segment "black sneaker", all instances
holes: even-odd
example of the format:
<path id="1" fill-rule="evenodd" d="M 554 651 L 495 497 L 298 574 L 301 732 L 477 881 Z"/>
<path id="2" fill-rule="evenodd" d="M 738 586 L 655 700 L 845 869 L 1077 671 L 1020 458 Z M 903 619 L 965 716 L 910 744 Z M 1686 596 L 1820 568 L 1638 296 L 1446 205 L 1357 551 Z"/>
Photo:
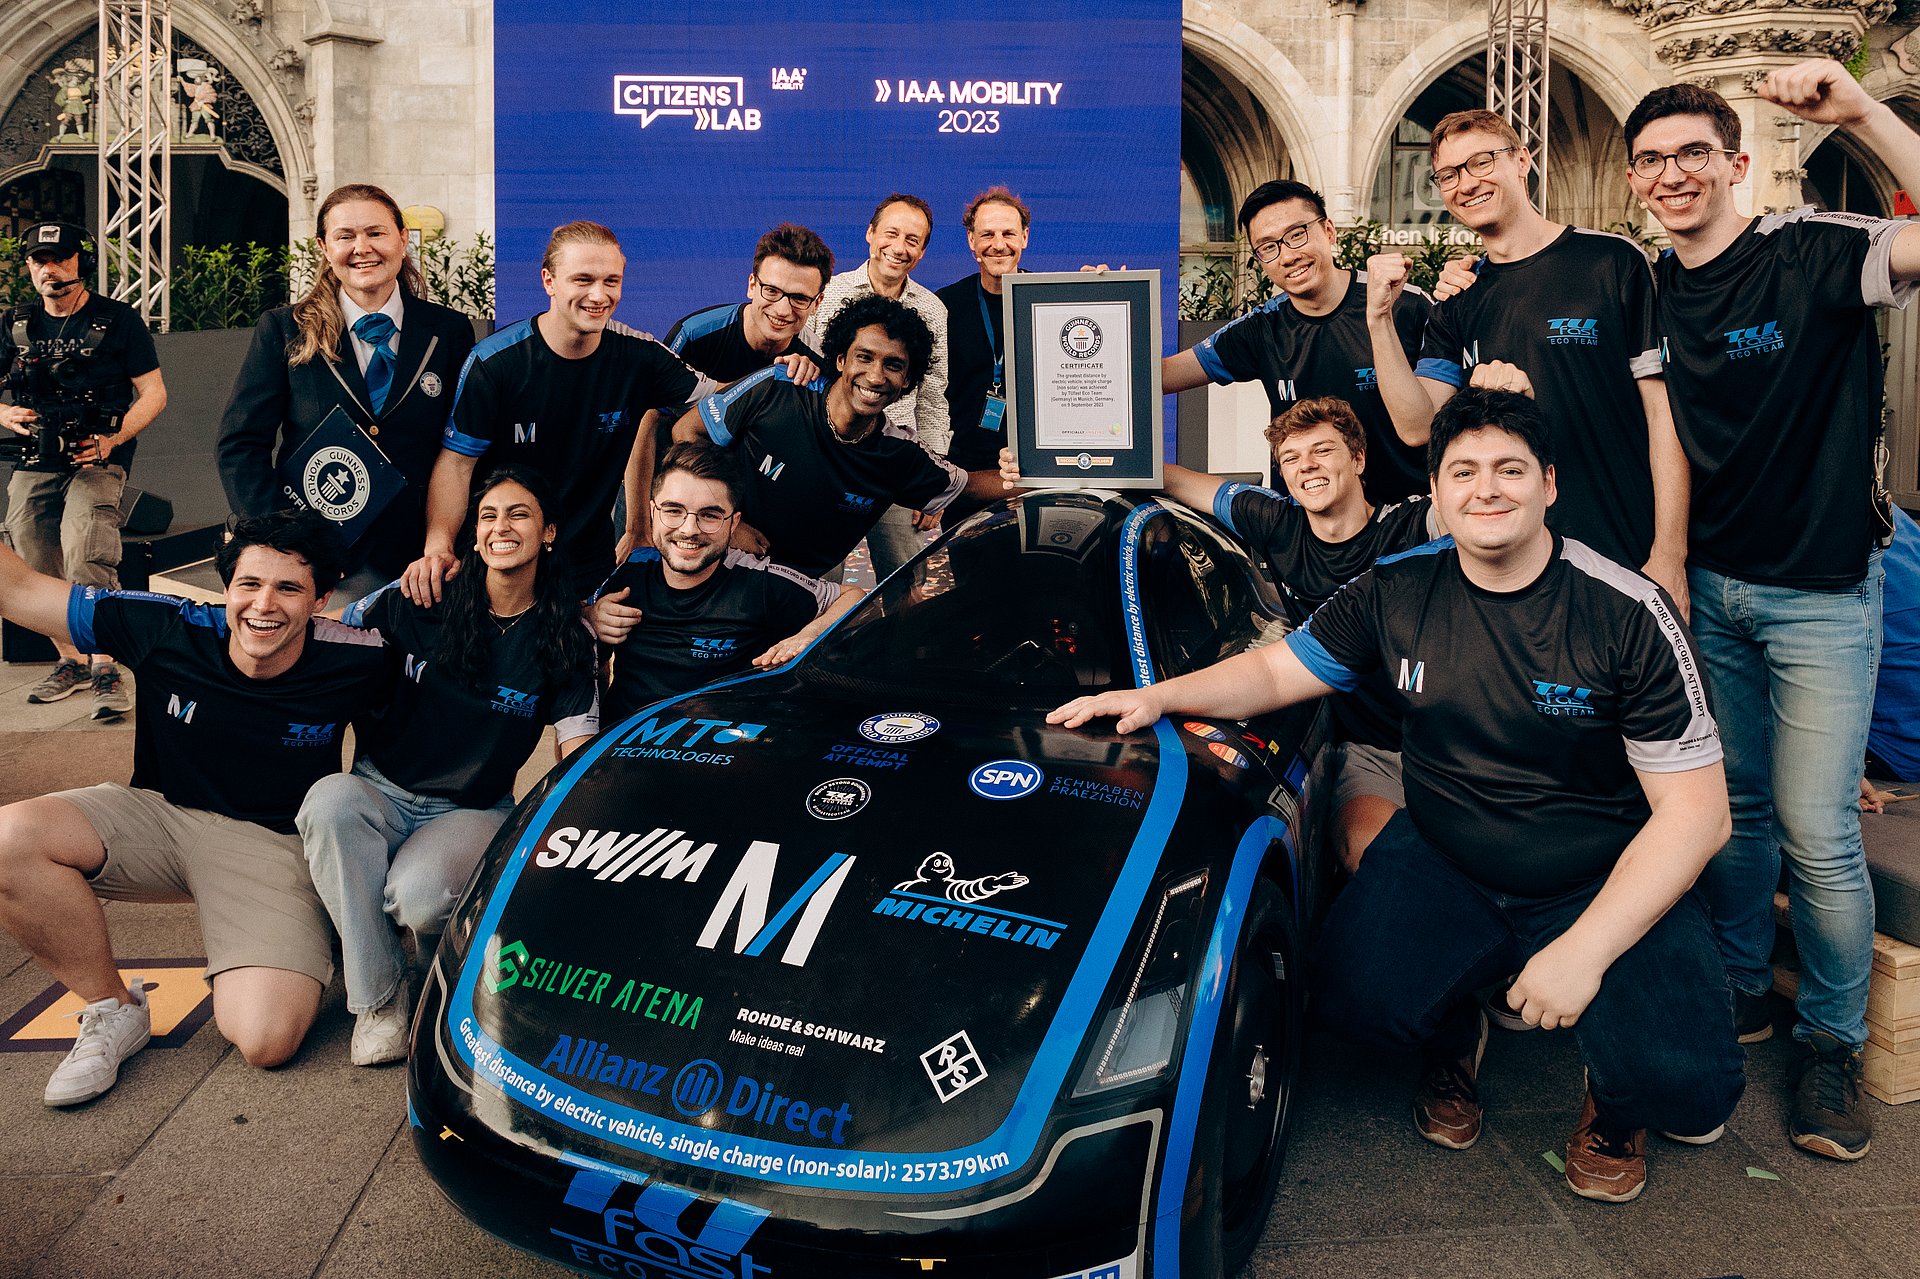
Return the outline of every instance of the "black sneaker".
<path id="1" fill-rule="evenodd" d="M 1734 1019 L 1737 1041 L 1743 1044 L 1757 1043 L 1771 1038 L 1774 1033 L 1770 995 L 1766 991 L 1753 995 L 1734 987 L 1732 991 Z"/>
<path id="2" fill-rule="evenodd" d="M 1862 1051 L 1824 1032 L 1814 1031 L 1801 1049 L 1790 1126 L 1790 1140 L 1798 1147 L 1832 1159 L 1850 1161 L 1865 1157 L 1871 1145 L 1871 1124 L 1859 1089 L 1863 1062 Z"/>

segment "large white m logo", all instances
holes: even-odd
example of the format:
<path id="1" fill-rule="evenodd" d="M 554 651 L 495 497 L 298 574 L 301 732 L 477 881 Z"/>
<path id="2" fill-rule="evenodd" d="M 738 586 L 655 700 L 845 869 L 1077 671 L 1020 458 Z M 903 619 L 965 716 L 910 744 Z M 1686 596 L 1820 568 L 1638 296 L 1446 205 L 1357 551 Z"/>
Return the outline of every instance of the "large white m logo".
<path id="1" fill-rule="evenodd" d="M 1410 662 L 1404 658 L 1400 660 L 1400 667 L 1397 686 L 1400 690 L 1417 693 L 1423 691 L 1424 669 L 1424 661 Z"/>
<path id="2" fill-rule="evenodd" d="M 753 841 L 723 891 L 695 945 L 714 950 L 727 923 L 737 909 L 739 917 L 732 946 L 733 953 L 757 958 L 798 915 L 798 919 L 780 960 L 795 967 L 804 965 L 829 911 L 855 860 L 852 855 L 836 852 L 768 919 L 774 870 L 780 846 L 775 842 Z"/>

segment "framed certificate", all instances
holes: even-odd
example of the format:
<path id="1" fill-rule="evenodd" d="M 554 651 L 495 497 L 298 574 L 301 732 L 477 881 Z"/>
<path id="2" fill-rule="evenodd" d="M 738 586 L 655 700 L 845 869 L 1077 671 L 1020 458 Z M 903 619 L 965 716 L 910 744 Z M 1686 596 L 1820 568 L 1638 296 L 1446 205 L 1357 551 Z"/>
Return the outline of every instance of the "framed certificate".
<path id="1" fill-rule="evenodd" d="M 1161 488 L 1164 432 L 1160 370 L 1161 327 L 1159 270 L 1104 272 L 1017 273 L 1003 277 L 1003 326 L 1007 384 L 1007 441 L 1015 452 L 1024 481 L 1050 487 Z"/>

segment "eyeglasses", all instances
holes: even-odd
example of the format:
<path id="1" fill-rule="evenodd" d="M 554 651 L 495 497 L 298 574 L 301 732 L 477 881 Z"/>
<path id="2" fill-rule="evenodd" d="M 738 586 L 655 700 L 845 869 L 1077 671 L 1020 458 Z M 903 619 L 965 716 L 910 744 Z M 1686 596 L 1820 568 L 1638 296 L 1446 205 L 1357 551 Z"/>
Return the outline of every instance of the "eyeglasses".
<path id="1" fill-rule="evenodd" d="M 691 515 L 699 531 L 712 532 L 725 525 L 732 517 L 732 513 L 716 508 L 707 508 L 697 511 L 691 511 L 681 505 L 653 502 L 653 509 L 660 520 L 669 527 L 679 528 Z"/>
<path id="2" fill-rule="evenodd" d="M 1253 252 L 1260 263 L 1272 263 L 1279 257 L 1283 247 L 1295 249 L 1305 248 L 1315 222 L 1304 222 L 1289 228 L 1273 240 L 1267 240 L 1253 246 Z"/>
<path id="3" fill-rule="evenodd" d="M 1644 152 L 1632 157 L 1630 162 L 1631 172 L 1644 180 L 1657 180 L 1665 174 L 1667 163 L 1671 159 L 1682 173 L 1692 174 L 1702 172 L 1714 154 L 1737 155 L 1735 150 L 1711 147 L 1704 144 L 1691 144 L 1674 153 Z"/>
<path id="4" fill-rule="evenodd" d="M 1475 177 L 1484 177 L 1492 171 L 1496 156 L 1517 150 L 1511 146 L 1470 155 L 1462 164 L 1433 168 L 1428 175 L 1429 181 L 1437 190 L 1448 191 L 1457 185 L 1463 170 Z"/>
<path id="5" fill-rule="evenodd" d="M 765 283 L 759 282 L 755 276 L 754 283 L 761 300 L 770 305 L 777 304 L 784 299 L 797 310 L 804 311 L 811 309 L 819 300 L 818 295 L 810 295 L 802 293 L 786 291 Z"/>

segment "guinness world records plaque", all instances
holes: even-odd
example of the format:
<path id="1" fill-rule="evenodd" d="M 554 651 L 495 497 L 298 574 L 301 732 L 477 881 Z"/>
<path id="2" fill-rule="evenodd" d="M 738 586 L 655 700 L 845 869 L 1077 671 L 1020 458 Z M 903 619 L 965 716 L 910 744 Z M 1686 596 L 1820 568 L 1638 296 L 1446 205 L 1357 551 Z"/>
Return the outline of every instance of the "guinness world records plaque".
<path id="1" fill-rule="evenodd" d="M 1026 483 L 1049 487 L 1160 488 L 1164 433 L 1160 371 L 1160 271 L 1139 271 L 1020 273 L 1004 276 L 1002 331 L 1006 333 L 1008 439 Z"/>

